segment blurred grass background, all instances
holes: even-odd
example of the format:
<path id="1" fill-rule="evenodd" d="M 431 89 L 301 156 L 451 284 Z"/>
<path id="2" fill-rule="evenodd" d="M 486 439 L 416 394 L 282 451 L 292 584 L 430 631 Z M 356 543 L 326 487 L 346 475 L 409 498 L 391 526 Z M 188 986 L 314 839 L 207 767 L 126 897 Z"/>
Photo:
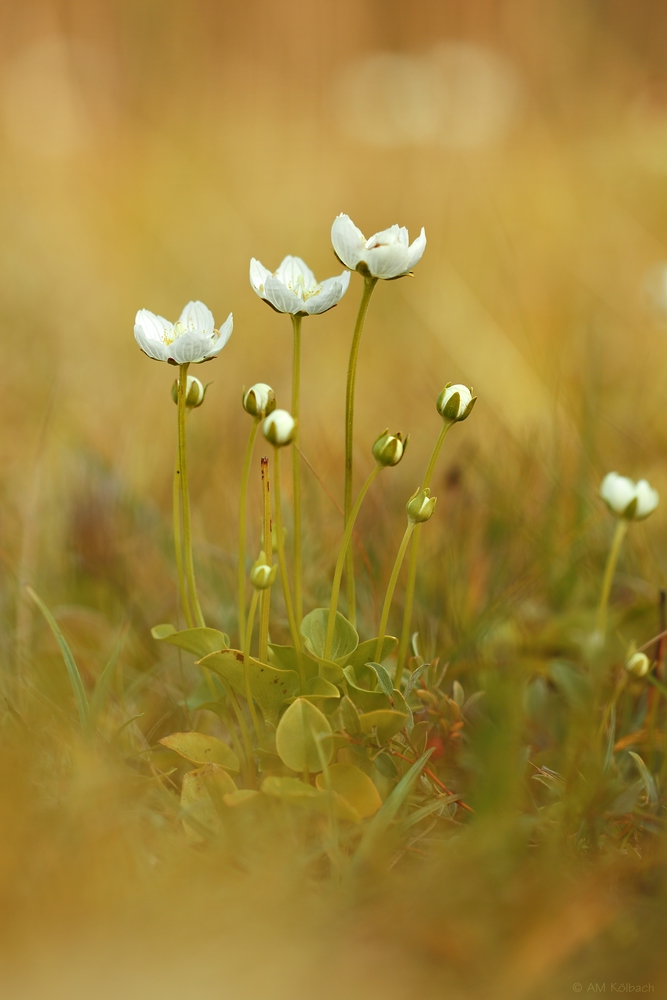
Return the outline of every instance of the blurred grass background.
<path id="1" fill-rule="evenodd" d="M 425 653 L 452 660 L 451 674 L 474 687 L 491 666 L 506 680 L 503 740 L 480 750 L 482 760 L 511 759 L 522 738 L 511 712 L 526 680 L 562 653 L 594 604 L 611 525 L 595 494 L 605 471 L 646 477 L 665 495 L 667 347 L 667 11 L 657 0 L 472 0 L 228 2 L 43 2 L 0 9 L 0 290 L 3 384 L 0 400 L 0 641 L 7 680 L 22 674 L 43 694 L 43 752 L 57 774 L 71 765 L 81 780 L 67 795 L 53 776 L 42 779 L 54 802 L 46 819 L 16 776 L 25 768 L 48 769 L 36 749 L 8 749 L 3 786 L 8 816 L 2 890 L 22 948 L 38 900 L 52 926 L 69 906 L 75 930 L 105 910 L 113 932 L 157 922 L 146 884 L 132 896 L 132 864 L 145 875 L 151 856 L 121 864 L 152 820 L 132 811 L 133 791 L 115 770 L 87 759 L 48 712 L 69 707 L 70 692 L 50 636 L 20 596 L 20 583 L 31 583 L 56 610 L 87 680 L 92 682 L 125 627 L 124 670 L 134 679 L 159 661 L 147 630 L 175 616 L 176 586 L 170 544 L 170 507 L 176 415 L 168 394 L 174 372 L 141 356 L 132 338 L 133 315 L 141 306 L 174 319 L 189 298 L 202 298 L 220 322 L 233 309 L 235 333 L 219 359 L 196 373 L 214 381 L 204 407 L 189 420 L 198 558 L 209 623 L 233 633 L 237 485 L 249 420 L 240 407 L 241 386 L 267 380 L 286 406 L 290 391 L 291 325 L 254 297 L 246 275 L 251 255 L 273 269 L 286 253 L 302 255 L 320 279 L 340 271 L 329 245 L 330 222 L 343 210 L 368 234 L 396 223 L 427 231 L 428 249 L 414 276 L 377 288 L 364 335 L 357 388 L 357 469 L 359 482 L 370 466 L 369 444 L 386 426 L 412 434 L 405 460 L 370 498 L 361 520 L 381 596 L 396 548 L 404 500 L 419 482 L 439 425 L 433 402 L 445 381 L 472 383 L 480 398 L 472 418 L 452 432 L 434 486 L 439 511 L 426 532 L 416 617 Z M 511 815 L 520 792 L 508 787 L 504 806 L 467 846 L 463 869 L 440 857 L 435 895 L 432 870 L 383 888 L 356 916 L 304 913 L 282 854 L 258 875 L 262 940 L 273 937 L 280 908 L 294 914 L 292 943 L 273 944 L 267 963 L 273 970 L 289 952 L 290 978 L 274 984 L 277 996 L 335 992 L 303 957 L 308 941 L 334 940 L 354 996 L 491 990 L 496 996 L 570 992 L 569 961 L 603 979 L 615 954 L 648 982 L 647 941 L 657 940 L 660 891 L 654 862 L 617 871 L 569 869 L 564 887 L 546 863 L 534 871 L 497 817 Z M 356 277 L 339 308 L 304 323 L 303 451 L 336 498 L 341 496 L 344 371 L 361 284 Z M 614 598 L 625 610 L 615 656 L 658 631 L 657 594 L 665 582 L 665 518 L 660 509 L 647 525 L 632 528 Z M 340 524 L 334 506 L 306 474 L 308 607 L 319 603 Z M 212 875 L 198 872 L 159 889 L 193 919 L 188 931 L 166 921 L 165 940 L 209 948 L 196 926 L 226 903 L 207 889 Z M 142 737 L 153 740 L 179 723 L 173 677 L 166 674 L 137 709 Z M 369 636 L 378 617 L 368 579 L 361 588 L 363 631 Z M 50 997 L 67 981 L 54 951 Z M 228 939 L 242 951 L 249 943 L 242 920 Z M 479 954 L 490 955 L 490 982 L 475 966 Z M 397 916 L 389 930 L 381 923 L 385 905 Z M 247 913 L 251 890 L 232 904 Z"/>

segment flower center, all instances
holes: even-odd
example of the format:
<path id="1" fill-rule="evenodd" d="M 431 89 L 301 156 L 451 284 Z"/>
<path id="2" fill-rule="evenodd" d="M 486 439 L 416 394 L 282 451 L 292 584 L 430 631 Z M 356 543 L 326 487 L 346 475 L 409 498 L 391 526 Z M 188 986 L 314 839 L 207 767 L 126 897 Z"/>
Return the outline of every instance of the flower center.
<path id="1" fill-rule="evenodd" d="M 306 279 L 302 273 L 298 273 L 295 277 L 287 280 L 286 284 L 289 289 L 303 301 L 315 295 L 319 294 L 321 290 L 321 286 L 317 282 L 314 286 L 306 287 Z"/>

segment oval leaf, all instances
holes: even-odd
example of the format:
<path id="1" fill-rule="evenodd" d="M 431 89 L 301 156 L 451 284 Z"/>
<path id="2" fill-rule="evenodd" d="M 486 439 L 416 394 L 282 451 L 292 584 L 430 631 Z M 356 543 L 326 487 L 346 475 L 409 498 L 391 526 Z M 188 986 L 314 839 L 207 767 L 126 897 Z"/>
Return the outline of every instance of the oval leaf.
<path id="1" fill-rule="evenodd" d="M 356 676 L 354 670 L 351 666 L 346 666 L 344 670 L 348 695 L 355 705 L 364 712 L 390 708 L 390 701 L 387 695 L 380 690 L 372 691 L 358 687 L 356 681 Z"/>
<path id="2" fill-rule="evenodd" d="M 344 763 L 334 763 L 329 766 L 327 770 L 331 789 L 346 800 L 358 814 L 362 818 L 367 818 L 374 815 L 381 807 L 382 801 L 376 787 L 370 778 L 359 768 L 353 765 Z M 327 790 L 327 784 L 324 774 L 318 774 L 316 781 L 317 787 L 323 790 Z"/>
<path id="3" fill-rule="evenodd" d="M 312 652 L 318 657 L 323 658 L 325 653 L 325 642 L 329 616 L 329 608 L 317 608 L 306 615 L 301 624 L 300 629 Z M 345 660 L 357 648 L 359 641 L 358 635 L 354 627 L 340 612 L 336 612 L 333 639 L 329 659 L 334 661 Z"/>
<path id="4" fill-rule="evenodd" d="M 359 720 L 362 732 L 368 734 L 375 728 L 377 731 L 378 738 L 381 744 L 385 743 L 405 726 L 408 716 L 402 713 L 386 709 L 373 711 L 360 715 Z"/>
<path id="5" fill-rule="evenodd" d="M 177 631 L 169 624 L 162 624 L 151 628 L 151 634 L 156 640 L 176 646 L 201 658 L 213 652 L 228 648 L 229 644 L 229 636 L 215 629 L 209 628 L 195 628 Z"/>
<path id="6" fill-rule="evenodd" d="M 356 668 L 361 667 L 367 662 L 375 660 L 376 649 L 377 645 L 377 638 L 361 642 L 357 647 L 348 657 L 345 665 L 351 665 Z M 385 636 L 378 661 L 382 662 L 394 651 L 398 644 L 397 638 L 390 636 Z"/>
<path id="7" fill-rule="evenodd" d="M 221 810 L 224 797 L 237 791 L 235 784 L 227 772 L 217 764 L 209 763 L 186 774 L 183 780 L 180 801 L 181 808 L 185 814 L 182 820 L 188 838 L 194 843 L 200 843 L 208 837 L 218 835 L 221 830 Z"/>
<path id="8" fill-rule="evenodd" d="M 281 719 L 276 732 L 276 749 L 283 763 L 295 771 L 318 773 L 330 760 L 333 752 L 332 733 L 328 720 L 320 710 L 303 698 L 297 698 L 287 709 Z"/>
<path id="9" fill-rule="evenodd" d="M 291 670 L 279 670 L 250 657 L 247 665 L 250 677 L 251 695 L 269 720 L 276 721 L 283 704 L 296 696 L 300 689 L 298 674 Z M 198 661 L 198 665 L 208 668 L 227 680 L 237 694 L 245 698 L 244 654 L 237 650 L 226 650 L 211 654 Z"/>
<path id="10" fill-rule="evenodd" d="M 201 764 L 213 763 L 232 773 L 238 773 L 240 769 L 239 761 L 235 753 L 223 742 L 215 737 L 195 732 L 180 733 L 179 731 L 163 738 L 159 742 L 184 758 L 194 763 Z"/>

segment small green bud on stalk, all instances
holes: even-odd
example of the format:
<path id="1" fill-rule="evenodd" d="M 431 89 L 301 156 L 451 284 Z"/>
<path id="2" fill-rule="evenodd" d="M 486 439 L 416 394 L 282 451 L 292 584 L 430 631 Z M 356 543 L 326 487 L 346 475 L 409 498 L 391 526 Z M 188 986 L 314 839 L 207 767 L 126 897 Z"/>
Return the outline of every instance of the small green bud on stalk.
<path id="1" fill-rule="evenodd" d="M 378 464 L 384 467 L 397 465 L 401 460 L 407 447 L 408 439 L 409 435 L 403 440 L 400 433 L 393 435 L 389 434 L 388 429 L 375 441 L 372 449 L 372 453 Z"/>
<path id="2" fill-rule="evenodd" d="M 628 659 L 625 665 L 627 671 L 637 677 L 643 677 L 647 675 L 651 668 L 651 663 L 647 655 L 642 652 L 636 652 Z"/>
<path id="3" fill-rule="evenodd" d="M 201 406 L 204 400 L 206 388 L 198 378 L 188 375 L 186 387 L 186 409 L 190 410 Z M 174 403 L 178 404 L 178 392 L 179 384 L 177 379 L 172 385 L 171 394 Z"/>
<path id="4" fill-rule="evenodd" d="M 265 437 L 270 443 L 276 447 L 284 447 L 292 442 L 296 429 L 296 422 L 289 412 L 285 410 L 277 409 L 265 418 L 262 427 L 263 433 Z"/>
<path id="5" fill-rule="evenodd" d="M 257 383 L 244 393 L 242 399 L 242 404 L 245 411 L 255 418 L 264 418 L 276 409 L 276 399 L 274 391 L 270 386 L 264 383 Z"/>
<path id="6" fill-rule="evenodd" d="M 250 573 L 250 582 L 255 590 L 267 590 L 273 583 L 277 574 L 277 564 L 271 565 L 267 561 L 265 552 L 261 551 L 259 557 L 252 567 Z"/>
<path id="7" fill-rule="evenodd" d="M 433 514 L 437 499 L 436 497 L 431 497 L 429 488 L 423 488 L 417 490 L 411 497 L 406 506 L 406 510 L 409 522 L 413 524 L 423 523 L 429 520 Z"/>
<path id="8" fill-rule="evenodd" d="M 448 383 L 443 389 L 437 398 L 436 405 L 438 412 L 443 419 L 450 423 L 464 421 L 470 414 L 478 397 L 472 395 L 472 389 L 460 384 L 454 384 Z"/>

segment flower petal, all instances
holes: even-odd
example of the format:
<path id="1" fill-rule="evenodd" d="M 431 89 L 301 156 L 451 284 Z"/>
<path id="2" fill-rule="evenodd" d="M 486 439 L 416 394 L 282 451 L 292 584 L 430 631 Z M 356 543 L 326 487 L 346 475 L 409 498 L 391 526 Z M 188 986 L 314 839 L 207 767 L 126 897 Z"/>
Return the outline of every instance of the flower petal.
<path id="1" fill-rule="evenodd" d="M 219 353 L 228 341 L 232 333 L 233 327 L 233 315 L 231 312 L 220 329 L 218 338 L 213 338 L 212 346 L 208 352 L 207 357 L 213 357 Z"/>
<path id="2" fill-rule="evenodd" d="M 178 364 L 194 363 L 202 361 L 208 357 L 212 346 L 212 337 L 200 331 L 194 330 L 189 330 L 174 340 L 169 349 L 169 357 Z"/>
<path id="3" fill-rule="evenodd" d="M 658 506 L 659 500 L 658 492 L 650 486 L 646 480 L 642 479 L 637 483 L 635 492 L 637 499 L 637 503 L 635 515 L 637 519 L 642 519 L 648 516 Z"/>
<path id="4" fill-rule="evenodd" d="M 409 241 L 408 230 L 404 227 L 399 227 L 397 223 L 388 228 L 375 234 L 366 241 L 365 246 L 369 249 L 383 245 L 393 245 L 397 244 L 403 246 L 408 247 Z"/>
<path id="5" fill-rule="evenodd" d="M 319 294 L 309 297 L 304 304 L 307 313 L 311 315 L 321 314 L 335 306 L 346 292 L 349 285 L 350 275 L 350 271 L 345 271 L 338 277 L 326 279 L 321 283 L 321 290 Z"/>
<path id="6" fill-rule="evenodd" d="M 296 314 L 300 312 L 305 312 L 304 301 L 301 299 L 289 289 L 277 278 L 271 276 L 266 279 L 263 298 L 273 306 L 277 311 L 285 313 Z"/>
<path id="7" fill-rule="evenodd" d="M 294 256 L 286 256 L 277 269 L 275 273 L 275 277 L 289 287 L 293 289 L 301 276 L 305 291 L 309 291 L 315 288 L 317 284 L 314 274 L 308 267 L 302 259 Z"/>
<path id="8" fill-rule="evenodd" d="M 252 257 L 250 264 L 249 275 L 251 285 L 258 295 L 263 296 L 263 288 L 266 280 L 272 273 L 266 268 L 256 259 Z"/>
<path id="9" fill-rule="evenodd" d="M 137 312 L 135 319 L 135 326 L 140 326 L 146 338 L 164 343 L 166 339 L 171 339 L 173 336 L 173 325 L 163 317 L 155 314 L 146 309 L 142 309 Z"/>
<path id="10" fill-rule="evenodd" d="M 212 336 L 214 328 L 214 320 L 213 315 L 206 305 L 200 301 L 191 301 L 184 308 L 178 320 L 188 329 L 192 331 L 199 331 L 208 336 Z"/>
<path id="11" fill-rule="evenodd" d="M 376 278 L 389 279 L 401 276 L 409 271 L 409 249 L 401 243 L 396 242 L 392 244 L 380 245 L 364 251 L 362 258 L 366 263 L 371 274 Z"/>
<path id="12" fill-rule="evenodd" d="M 348 215 L 341 213 L 333 222 L 331 233 L 331 238 L 334 250 L 340 261 L 351 270 L 355 270 L 362 257 L 365 247 L 365 239 L 362 233 L 353 223 Z"/>
<path id="13" fill-rule="evenodd" d="M 408 259 L 409 271 L 416 265 L 423 255 L 426 245 L 425 229 L 422 226 L 420 236 L 416 238 L 409 248 L 408 253 Z"/>
<path id="14" fill-rule="evenodd" d="M 143 352 L 151 358 L 161 361 L 167 361 L 169 354 L 169 348 L 161 340 L 154 336 L 148 335 L 144 327 L 138 323 L 134 327 L 134 335 L 137 343 Z"/>

